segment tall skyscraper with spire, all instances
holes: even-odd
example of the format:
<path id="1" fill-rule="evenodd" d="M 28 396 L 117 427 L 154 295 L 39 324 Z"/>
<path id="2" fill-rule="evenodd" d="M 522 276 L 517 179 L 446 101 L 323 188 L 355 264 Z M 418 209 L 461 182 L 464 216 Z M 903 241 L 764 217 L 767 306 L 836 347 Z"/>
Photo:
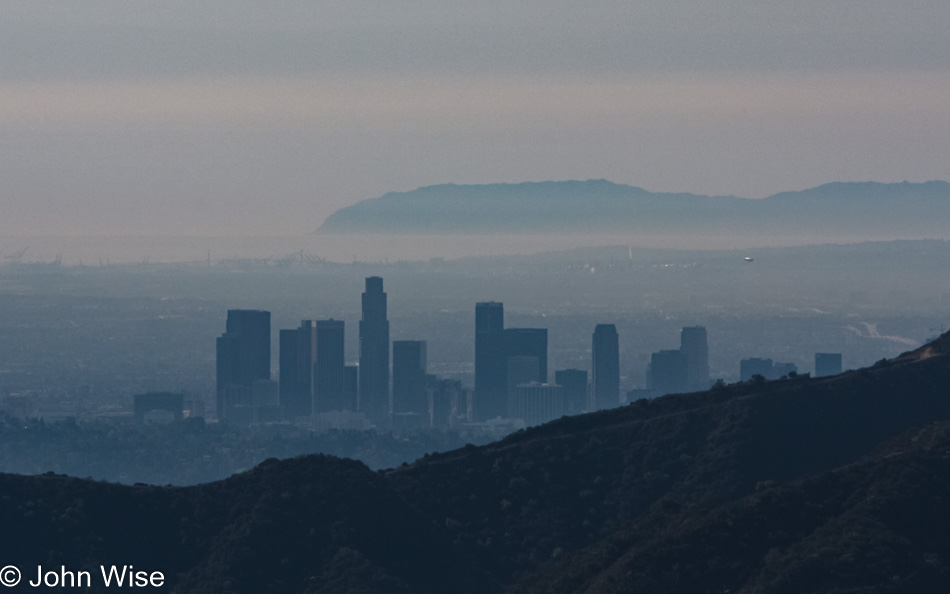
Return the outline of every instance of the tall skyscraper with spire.
<path id="1" fill-rule="evenodd" d="M 390 340 L 389 323 L 387 317 L 387 295 L 383 290 L 383 278 L 374 276 L 365 279 L 365 291 L 362 295 L 362 318 L 359 325 L 359 410 L 365 413 L 370 420 L 380 427 L 384 426 L 388 421 L 390 410 L 389 381 L 389 358 Z"/>
<path id="2" fill-rule="evenodd" d="M 617 407 L 620 403 L 619 378 L 619 343 L 618 334 L 614 324 L 598 324 L 593 334 L 592 351 L 591 400 L 590 411 Z"/>

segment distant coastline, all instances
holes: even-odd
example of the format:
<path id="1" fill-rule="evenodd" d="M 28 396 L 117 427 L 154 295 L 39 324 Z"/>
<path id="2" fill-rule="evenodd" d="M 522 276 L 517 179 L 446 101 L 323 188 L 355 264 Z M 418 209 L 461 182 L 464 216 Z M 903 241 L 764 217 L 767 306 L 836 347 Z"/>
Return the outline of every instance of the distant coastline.
<path id="1" fill-rule="evenodd" d="M 916 183 L 836 182 L 801 191 L 779 193 L 760 199 L 680 193 L 659 193 L 602 180 L 508 184 L 427 186 L 408 192 L 393 192 L 335 211 L 314 233 L 320 235 L 361 234 L 438 234 L 544 233 L 567 234 L 604 233 L 670 234 L 723 233 L 744 236 L 757 234 L 815 236 L 817 241 L 849 235 L 869 240 L 906 238 L 911 239 L 949 237 L 943 221 L 950 220 L 950 183 L 942 181 Z"/>

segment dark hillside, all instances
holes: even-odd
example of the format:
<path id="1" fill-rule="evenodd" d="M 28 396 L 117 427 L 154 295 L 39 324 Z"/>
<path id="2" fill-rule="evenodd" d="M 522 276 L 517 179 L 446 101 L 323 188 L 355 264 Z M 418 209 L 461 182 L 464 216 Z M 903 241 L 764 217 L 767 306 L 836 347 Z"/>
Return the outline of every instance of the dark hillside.
<path id="1" fill-rule="evenodd" d="M 496 588 L 461 561 L 439 532 L 392 493 L 385 480 L 360 463 L 321 456 L 311 456 L 280 462 L 265 463 L 251 471 L 220 482 L 190 488 L 126 487 L 56 476 L 26 477 L 0 474 L 0 523 L 9 537 L 0 540 L 0 559 L 23 568 L 66 566 L 71 569 L 97 568 L 100 563 L 131 564 L 140 569 L 161 570 L 176 592 L 369 592 L 491 592 Z"/>
<path id="2" fill-rule="evenodd" d="M 915 431 L 886 445 L 870 457 L 847 467 L 777 486 L 761 485 L 754 493 L 719 506 L 658 506 L 623 529 L 524 583 L 518 592 L 653 593 L 686 592 L 696 593 L 891 592 L 945 592 L 950 581 L 950 541 L 947 537 L 950 526 L 950 425 L 944 422 Z"/>
<path id="3" fill-rule="evenodd" d="M 939 420 L 950 419 L 950 356 L 926 354 L 946 350 L 946 336 L 938 344 L 873 368 L 821 379 L 804 378 L 760 384 L 740 384 L 700 394 L 670 396 L 652 401 L 642 401 L 621 409 L 561 420 L 508 438 L 496 444 L 431 457 L 390 473 L 390 479 L 405 499 L 451 531 L 454 540 L 501 581 L 511 581 L 544 565 L 556 564 L 561 555 L 596 542 L 658 508 L 665 512 L 687 506 L 713 506 L 753 494 L 758 486 L 780 484 L 854 463 L 900 433 Z"/>

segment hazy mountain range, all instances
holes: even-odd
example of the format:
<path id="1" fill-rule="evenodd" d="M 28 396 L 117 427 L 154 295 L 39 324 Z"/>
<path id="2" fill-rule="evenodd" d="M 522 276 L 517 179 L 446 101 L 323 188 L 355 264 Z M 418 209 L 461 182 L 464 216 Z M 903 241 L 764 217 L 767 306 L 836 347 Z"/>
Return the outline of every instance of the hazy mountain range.
<path id="1" fill-rule="evenodd" d="M 656 193 L 603 180 L 574 181 L 478 185 L 436 185 L 405 192 L 393 192 L 343 208 L 328 217 L 317 232 L 334 234 L 365 233 L 511 233 L 674 232 L 718 231 L 738 233 L 758 232 L 861 233 L 912 238 L 947 236 L 945 221 L 950 220 L 950 183 L 939 181 L 920 183 L 831 183 L 803 191 L 779 193 L 760 200 L 729 196 L 708 196 L 683 193 Z"/>
<path id="2" fill-rule="evenodd" d="M 37 565 L 78 570 L 116 562 L 164 572 L 172 592 L 443 593 L 447 592 L 614 593 L 943 592 L 950 586 L 950 368 L 950 334 L 911 353 L 835 377 L 740 383 L 700 393 L 668 396 L 607 411 L 567 418 L 511 435 L 500 442 L 430 456 L 393 470 L 373 472 L 359 463 L 318 455 L 268 463 L 220 482 L 186 488 L 115 485 L 65 477 L 0 475 L 0 522 L 9 538 L 0 539 L 0 558 L 34 576 Z"/>

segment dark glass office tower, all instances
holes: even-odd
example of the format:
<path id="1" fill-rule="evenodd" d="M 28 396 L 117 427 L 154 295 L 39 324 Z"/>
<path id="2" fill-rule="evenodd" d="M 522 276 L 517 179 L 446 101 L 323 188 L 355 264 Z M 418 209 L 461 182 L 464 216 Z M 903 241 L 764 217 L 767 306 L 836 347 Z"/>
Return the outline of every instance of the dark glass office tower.
<path id="1" fill-rule="evenodd" d="M 457 424 L 464 415 L 465 404 L 463 400 L 463 392 L 460 380 L 440 379 L 435 379 L 428 382 L 427 393 L 429 421 L 429 426 L 435 428 L 448 428 Z"/>
<path id="2" fill-rule="evenodd" d="M 538 367 L 537 378 L 532 380 L 543 384 L 547 382 L 548 371 L 547 367 L 548 331 L 543 328 L 512 328 L 504 330 L 506 351 L 507 357 L 534 357 L 538 359 Z"/>
<path id="3" fill-rule="evenodd" d="M 475 398 L 473 414 L 476 420 L 481 421 L 505 416 L 507 412 L 507 358 L 505 342 L 503 304 L 496 302 L 482 302 L 476 304 L 475 373 Z"/>
<path id="4" fill-rule="evenodd" d="M 680 350 L 662 350 L 651 355 L 651 388 L 660 394 L 681 393 L 687 391 L 688 379 L 688 365 L 686 355 Z"/>
<path id="5" fill-rule="evenodd" d="M 815 377 L 823 377 L 835 375 L 842 373 L 842 353 L 815 353 Z"/>
<path id="6" fill-rule="evenodd" d="M 565 404 L 565 413 L 569 415 L 579 414 L 583 412 L 587 409 L 588 401 L 588 374 L 587 370 L 569 369 L 564 370 L 557 370 L 555 373 L 555 384 L 562 385 Z"/>
<path id="7" fill-rule="evenodd" d="M 506 365 L 507 417 L 518 418 L 514 413 L 514 408 L 517 386 L 521 384 L 535 382 L 543 384 L 547 384 L 547 329 L 523 328 L 512 328 L 504 330 L 506 355 Z"/>
<path id="8" fill-rule="evenodd" d="M 257 310 L 236 310 L 228 310 L 226 325 L 226 332 L 216 340 L 216 410 L 219 421 L 227 421 L 227 407 L 238 399 L 244 400 L 245 392 L 249 394 L 253 383 L 261 379 L 270 380 L 270 312 Z"/>
<path id="9" fill-rule="evenodd" d="M 532 383 L 538 383 L 539 371 L 540 366 L 538 357 L 534 356 L 515 356 L 507 358 L 507 416 L 510 418 L 519 418 L 515 405 L 517 390 L 518 386 L 522 384 Z"/>
<path id="10" fill-rule="evenodd" d="M 393 414 L 410 413 L 415 413 L 428 416 L 426 361 L 426 341 L 393 341 Z"/>
<path id="11" fill-rule="evenodd" d="M 315 369 L 315 385 L 314 410 L 319 413 L 331 411 L 353 410 L 346 401 L 345 361 L 344 348 L 344 321 L 330 320 L 316 321 L 317 355 Z"/>
<path id="12" fill-rule="evenodd" d="M 773 360 L 769 358 L 749 358 L 740 360 L 740 381 L 749 381 L 754 375 L 758 375 L 765 379 L 771 378 L 773 373 Z"/>
<path id="13" fill-rule="evenodd" d="M 285 415 L 292 420 L 298 417 L 310 416 L 313 411 L 313 377 L 317 348 L 315 323 L 310 320 L 303 320 L 298 329 L 282 329 L 279 333 L 279 401 Z"/>
<path id="14" fill-rule="evenodd" d="M 358 366 L 354 365 L 347 365 L 345 368 L 345 399 L 348 410 L 358 410 Z"/>
<path id="15" fill-rule="evenodd" d="M 685 357 L 687 369 L 687 382 L 686 389 L 696 391 L 709 389 L 710 381 L 708 357 L 707 333 L 705 328 L 701 326 L 693 327 L 684 327 L 681 332 L 681 345 L 680 350 Z"/>
<path id="16" fill-rule="evenodd" d="M 387 295 L 383 290 L 383 279 L 379 277 L 368 277 L 365 281 L 365 291 L 362 295 L 362 319 L 359 325 L 359 400 L 358 409 L 364 412 L 370 420 L 378 426 L 383 426 L 388 420 L 390 409 L 389 386 L 389 323 L 387 317 Z"/>
<path id="17" fill-rule="evenodd" d="M 591 411 L 618 407 L 620 403 L 619 378 L 619 338 L 614 324 L 598 324 L 593 334 L 592 351 L 591 402 L 589 407 Z"/>

